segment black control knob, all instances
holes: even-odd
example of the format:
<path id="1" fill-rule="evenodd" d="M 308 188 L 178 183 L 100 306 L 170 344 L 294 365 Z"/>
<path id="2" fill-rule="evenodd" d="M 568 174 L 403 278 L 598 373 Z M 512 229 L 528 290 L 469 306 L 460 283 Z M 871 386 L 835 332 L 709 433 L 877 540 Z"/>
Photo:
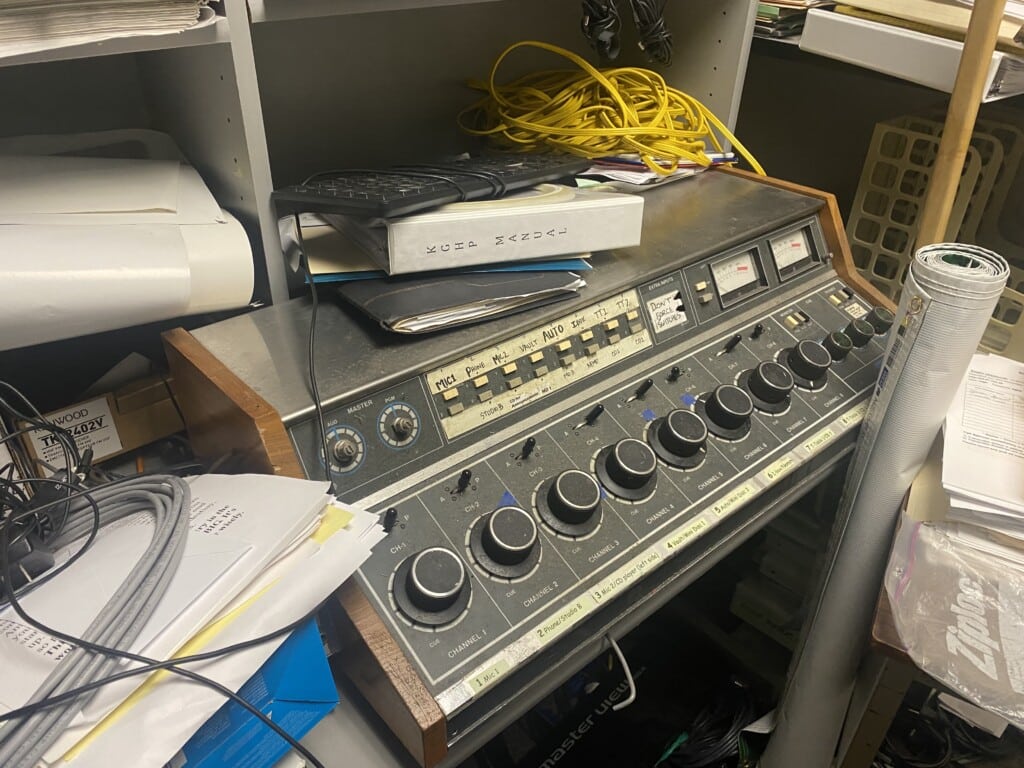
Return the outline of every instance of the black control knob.
<path id="1" fill-rule="evenodd" d="M 804 339 L 800 341 L 789 352 L 787 356 L 787 363 L 791 371 L 797 376 L 810 381 L 815 381 L 825 376 L 832 362 L 832 358 L 828 351 L 820 343 Z"/>
<path id="2" fill-rule="evenodd" d="M 359 447 L 356 441 L 347 437 L 343 437 L 335 441 L 331 449 L 334 461 L 340 466 L 345 467 L 350 465 L 357 459 L 359 452 Z"/>
<path id="3" fill-rule="evenodd" d="M 674 409 L 659 424 L 656 433 L 658 442 L 673 455 L 683 458 L 693 456 L 703 448 L 707 439 L 707 428 L 702 419 L 692 411 L 680 409 Z"/>
<path id="4" fill-rule="evenodd" d="M 875 334 L 881 335 L 886 333 L 895 322 L 895 318 L 892 312 L 883 307 L 874 307 L 869 312 L 864 319 L 873 327 Z"/>
<path id="5" fill-rule="evenodd" d="M 430 547 L 413 556 L 405 581 L 405 591 L 411 602 L 419 609 L 429 612 L 442 612 L 455 605 L 467 584 L 467 577 L 464 565 L 454 552 L 444 547 Z"/>
<path id="6" fill-rule="evenodd" d="M 653 478 L 657 467 L 656 457 L 653 451 L 645 442 L 632 438 L 627 438 L 617 442 L 606 455 L 605 468 L 610 479 L 623 488 L 632 490 L 642 488 Z"/>
<path id="7" fill-rule="evenodd" d="M 497 509 L 488 515 L 482 531 L 482 543 L 487 555 L 496 562 L 505 565 L 515 565 L 527 560 L 537 541 L 537 527 L 532 516 L 517 506 L 505 506 Z"/>
<path id="8" fill-rule="evenodd" d="M 746 426 L 753 411 L 753 404 L 748 394 L 736 385 L 725 384 L 719 386 L 706 397 L 705 408 L 708 419 L 715 425 L 725 430 L 734 430 L 741 429 Z"/>
<path id="9" fill-rule="evenodd" d="M 863 347 L 869 343 L 874 335 L 874 328 L 868 321 L 863 318 L 856 318 L 849 323 L 844 332 L 850 339 L 855 347 Z"/>
<path id="10" fill-rule="evenodd" d="M 415 427 L 414 421 L 408 415 L 402 415 L 393 419 L 390 425 L 391 431 L 395 438 L 400 441 L 406 440 L 412 433 Z"/>
<path id="11" fill-rule="evenodd" d="M 776 404 L 785 402 L 794 386 L 794 380 L 789 370 L 779 363 L 772 361 L 761 362 L 761 363 L 751 371 L 748 380 L 748 386 L 752 394 L 764 403 Z"/>
<path id="12" fill-rule="evenodd" d="M 853 342 L 843 331 L 834 331 L 824 338 L 822 344 L 829 353 L 833 361 L 839 362 L 846 358 L 849 353 L 853 348 Z"/>
<path id="13" fill-rule="evenodd" d="M 585 523 L 594 513 L 600 505 L 601 496 L 600 487 L 595 479 L 588 473 L 576 469 L 564 471 L 557 476 L 551 484 L 547 496 L 547 503 L 552 513 L 561 521 L 573 525 Z"/>

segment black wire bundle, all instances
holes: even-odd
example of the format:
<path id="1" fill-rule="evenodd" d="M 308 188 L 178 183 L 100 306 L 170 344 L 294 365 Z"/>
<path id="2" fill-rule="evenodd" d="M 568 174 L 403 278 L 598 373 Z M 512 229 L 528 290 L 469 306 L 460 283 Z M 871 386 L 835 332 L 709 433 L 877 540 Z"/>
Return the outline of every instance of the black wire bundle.
<path id="1" fill-rule="evenodd" d="M 147 675 L 156 670 L 165 670 L 207 686 L 234 701 L 276 733 L 315 768 L 325 768 L 317 758 L 268 716 L 225 686 L 183 667 L 189 664 L 205 661 L 257 646 L 294 631 L 316 616 L 319 607 L 291 624 L 256 638 L 196 655 L 161 661 L 87 641 L 42 623 L 26 612 L 18 598 L 52 579 L 80 559 L 93 543 L 101 525 L 100 507 L 95 500 L 101 493 L 152 475 L 139 475 L 89 484 L 91 452 L 80 452 L 73 437 L 68 431 L 45 419 L 29 399 L 7 382 L 0 381 L 0 414 L 14 423 L 28 424 L 0 438 L 0 445 L 34 431 L 48 433 L 61 447 L 65 466 L 59 468 L 40 463 L 55 473 L 52 477 L 32 476 L 16 479 L 13 465 L 0 466 L 0 608 L 6 601 L 22 622 L 88 653 L 137 661 L 139 665 L 44 698 L 0 715 L 0 746 L 17 730 L 15 726 L 40 713 L 73 701 L 83 707 L 95 691 L 104 686 L 137 675 Z M 93 522 L 82 543 L 68 560 L 17 589 L 12 588 L 16 545 L 32 536 L 39 543 L 57 537 L 68 522 L 70 514 L 89 514 Z M 86 512 L 70 512 L 75 503 L 84 504 Z M 17 406 L 10 404 L 11 395 L 20 402 Z"/>
<path id="2" fill-rule="evenodd" d="M 972 726 L 957 716 L 948 713 L 936 704 L 936 693 L 933 689 L 920 709 L 906 708 L 900 710 L 891 725 L 874 764 L 885 768 L 950 768 L 971 765 L 983 759 L 999 758 L 1011 754 L 1015 748 L 1012 741 L 995 737 Z"/>
<path id="3" fill-rule="evenodd" d="M 634 19 L 639 37 L 639 45 L 650 61 L 668 66 L 671 62 L 672 54 L 672 37 L 666 25 L 664 13 L 668 0 L 630 0 Z"/>
<path id="4" fill-rule="evenodd" d="M 658 762 L 658 766 L 667 766 L 671 768 L 707 768 L 739 754 L 741 732 L 755 717 L 754 702 L 748 689 L 734 681 L 716 691 L 710 704 L 697 714 L 686 730 L 684 736 L 676 740 L 675 748 Z"/>
<path id="5" fill-rule="evenodd" d="M 582 11 L 581 28 L 585 37 L 601 58 L 611 60 L 617 58 L 620 48 L 619 38 L 621 26 L 619 14 L 614 0 L 582 0 Z"/>

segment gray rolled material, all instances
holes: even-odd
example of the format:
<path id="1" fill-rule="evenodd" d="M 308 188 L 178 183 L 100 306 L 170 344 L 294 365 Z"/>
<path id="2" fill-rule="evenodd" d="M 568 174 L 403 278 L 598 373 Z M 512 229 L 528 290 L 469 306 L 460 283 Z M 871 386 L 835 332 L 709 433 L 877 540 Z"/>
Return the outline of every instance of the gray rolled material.
<path id="1" fill-rule="evenodd" d="M 136 639 L 157 606 L 180 562 L 188 530 L 190 489 L 187 483 L 174 476 L 144 476 L 91 490 L 88 495 L 98 506 L 100 527 L 128 516 L 140 513 L 151 515 L 154 525 L 153 537 L 148 547 L 122 584 L 82 635 L 87 642 L 126 651 Z M 0 766 L 7 768 L 34 768 L 47 749 L 59 736 L 92 695 L 85 696 L 6 724 L 0 730 Z M 34 703 L 108 675 L 120 664 L 119 658 L 89 651 L 79 647 L 70 651 L 35 693 L 29 703 Z M 69 543 L 87 534 L 95 524 L 94 509 L 87 498 L 73 500 L 70 517 L 55 545 Z"/>
<path id="2" fill-rule="evenodd" d="M 846 482 L 834 531 L 826 580 L 815 611 L 791 667 L 788 683 L 779 708 L 776 729 L 760 762 L 761 768 L 826 768 L 831 765 L 871 624 L 902 499 L 926 457 L 1010 273 L 1003 257 L 982 248 L 958 244 L 936 244 L 919 249 L 909 270 L 873 397 L 862 425 L 859 441 Z"/>

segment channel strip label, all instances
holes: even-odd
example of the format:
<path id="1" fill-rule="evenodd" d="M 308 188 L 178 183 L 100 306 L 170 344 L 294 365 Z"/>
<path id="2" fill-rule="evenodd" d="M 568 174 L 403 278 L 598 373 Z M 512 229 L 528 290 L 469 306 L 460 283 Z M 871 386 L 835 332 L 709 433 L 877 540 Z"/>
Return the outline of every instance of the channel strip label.
<path id="1" fill-rule="evenodd" d="M 594 609 L 595 605 L 589 596 L 581 596 L 557 613 L 534 630 L 534 636 L 542 643 L 546 643 L 562 634 L 582 619 Z"/>
<path id="2" fill-rule="evenodd" d="M 706 518 L 702 517 L 692 522 L 680 531 L 663 540 L 662 545 L 666 551 L 671 552 L 685 545 L 692 539 L 704 532 L 711 527 L 711 524 Z"/>
<path id="3" fill-rule="evenodd" d="M 658 565 L 662 557 L 657 551 L 649 550 L 612 573 L 609 577 L 590 588 L 590 596 L 598 606 L 604 601 L 613 597 L 646 574 L 650 570 Z"/>
<path id="4" fill-rule="evenodd" d="M 760 474 L 763 479 L 768 483 L 773 483 L 788 474 L 800 464 L 799 460 L 794 454 L 788 453 L 763 470 Z"/>
<path id="5" fill-rule="evenodd" d="M 501 677 L 508 672 L 511 667 L 510 663 L 504 658 L 499 658 L 498 660 L 467 678 L 467 682 L 472 691 L 473 695 L 477 695 L 494 683 Z"/>
<path id="6" fill-rule="evenodd" d="M 824 428 L 802 444 L 803 450 L 811 457 L 822 450 L 838 436 L 837 432 L 830 427 Z"/>
<path id="7" fill-rule="evenodd" d="M 752 483 L 747 482 L 732 491 L 720 501 L 709 509 L 719 518 L 723 517 L 728 514 L 735 508 L 740 506 L 755 495 L 756 489 Z"/>

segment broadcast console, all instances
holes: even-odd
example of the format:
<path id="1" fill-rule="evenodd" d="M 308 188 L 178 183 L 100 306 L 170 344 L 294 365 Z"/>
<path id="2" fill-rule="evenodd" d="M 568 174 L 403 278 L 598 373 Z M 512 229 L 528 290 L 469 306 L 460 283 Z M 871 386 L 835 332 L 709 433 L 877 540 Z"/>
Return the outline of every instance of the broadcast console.
<path id="1" fill-rule="evenodd" d="M 211 456 L 228 449 L 246 456 L 254 469 L 323 478 L 329 470 L 343 500 L 378 511 L 390 534 L 339 597 L 353 628 L 344 663 L 350 675 L 417 759 L 426 767 L 464 757 L 597 654 L 606 635 L 621 636 L 824 476 L 853 445 L 894 316 L 852 268 L 834 203 L 827 195 L 731 172 L 716 171 L 645 194 L 643 245 L 595 256 L 579 298 L 487 323 L 423 337 L 389 335 L 337 305 L 321 306 L 317 365 L 328 443 L 325 457 L 307 379 L 308 301 L 295 300 L 166 339 L 176 388 L 195 445 Z"/>

